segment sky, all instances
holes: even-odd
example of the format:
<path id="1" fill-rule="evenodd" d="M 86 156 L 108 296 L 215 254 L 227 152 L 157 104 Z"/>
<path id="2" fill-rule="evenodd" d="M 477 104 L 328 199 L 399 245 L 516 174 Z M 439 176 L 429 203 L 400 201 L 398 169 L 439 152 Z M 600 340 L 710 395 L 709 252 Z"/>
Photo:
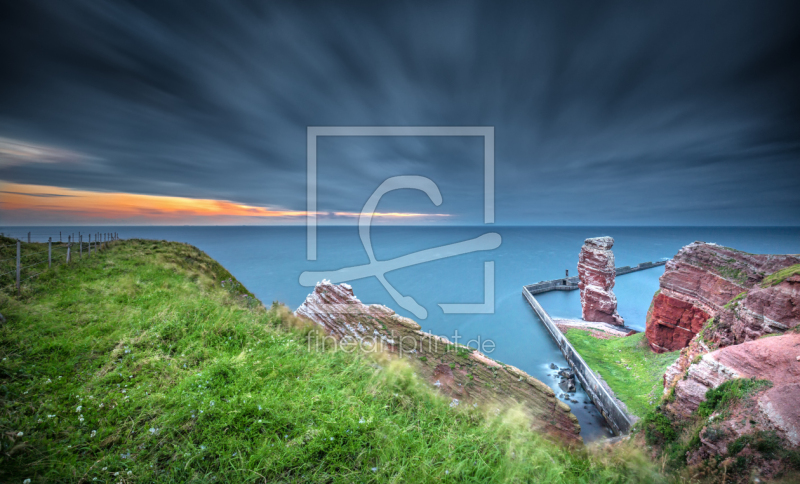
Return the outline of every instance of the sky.
<path id="1" fill-rule="evenodd" d="M 751 2 L 421 2 L 145 2 L 64 0 L 56 2 L 2 2 L 0 15 L 0 223 L 7 225 L 68 224 L 303 224 L 307 213 L 307 127 L 312 126 L 481 126 L 494 128 L 494 223 L 510 225 L 800 225 L 800 4 L 791 1 Z M 484 140 L 479 137 L 343 137 L 320 137 L 317 146 L 317 217 L 321 224 L 354 223 L 368 198 L 389 177 L 412 174 L 433 179 L 443 198 L 438 207 L 420 190 L 397 190 L 384 195 L 375 212 L 378 223 L 479 224 L 484 222 Z"/>

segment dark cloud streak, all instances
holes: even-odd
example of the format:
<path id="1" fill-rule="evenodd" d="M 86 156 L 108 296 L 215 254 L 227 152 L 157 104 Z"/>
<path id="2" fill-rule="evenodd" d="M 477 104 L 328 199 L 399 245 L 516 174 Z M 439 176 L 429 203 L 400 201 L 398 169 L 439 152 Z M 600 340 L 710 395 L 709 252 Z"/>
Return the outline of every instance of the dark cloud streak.
<path id="1" fill-rule="evenodd" d="M 800 224 L 800 28 L 800 8 L 793 2 L 572 3 L 568 2 L 337 3 L 285 2 L 85 2 L 7 2 L 0 13 L 0 57 L 7 70 L 0 78 L 0 136 L 84 153 L 91 161 L 75 167 L 56 163 L 0 167 L 0 179 L 21 183 L 230 200 L 295 210 L 305 209 L 305 131 L 307 125 L 490 125 L 496 128 L 497 222 L 531 224 Z M 393 174 L 423 174 L 439 182 L 454 223 L 480 223 L 480 151 L 472 141 L 364 139 L 328 143 L 320 189 L 321 210 L 356 211 L 381 180 Z M 385 211 L 433 211 L 430 202 L 419 194 L 394 194 L 386 199 Z"/>

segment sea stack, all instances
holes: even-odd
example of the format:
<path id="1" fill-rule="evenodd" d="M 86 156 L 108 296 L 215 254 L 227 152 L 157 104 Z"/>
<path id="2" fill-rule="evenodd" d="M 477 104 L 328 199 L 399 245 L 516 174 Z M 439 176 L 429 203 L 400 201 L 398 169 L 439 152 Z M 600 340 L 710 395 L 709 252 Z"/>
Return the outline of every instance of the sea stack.
<path id="1" fill-rule="evenodd" d="M 586 239 L 580 253 L 578 266 L 579 282 L 582 310 L 582 318 L 586 321 L 603 322 L 621 326 L 625 323 L 617 312 L 617 301 L 612 289 L 615 283 L 615 262 L 612 250 L 614 239 L 606 236 Z"/>

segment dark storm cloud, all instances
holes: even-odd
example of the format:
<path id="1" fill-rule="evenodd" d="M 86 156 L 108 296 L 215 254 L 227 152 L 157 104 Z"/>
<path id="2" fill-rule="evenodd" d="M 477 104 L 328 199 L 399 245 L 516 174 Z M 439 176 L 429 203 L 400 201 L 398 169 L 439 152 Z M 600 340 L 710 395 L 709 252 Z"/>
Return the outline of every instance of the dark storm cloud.
<path id="1" fill-rule="evenodd" d="M 5 72 L 0 78 L 0 137 L 83 154 L 84 162 L 0 165 L 0 179 L 20 183 L 229 200 L 299 210 L 305 209 L 306 125 L 487 125 L 496 127 L 497 222 L 545 224 L 800 224 L 800 75 L 798 9 L 793 2 L 646 3 L 607 4 L 554 2 L 337 4 L 254 2 L 87 2 L 7 2 L 0 18 L 0 51 Z M 361 139 L 320 141 L 320 210 L 356 211 L 386 175 L 423 174 L 437 181 L 447 201 L 439 210 L 419 193 L 389 195 L 383 211 L 448 211 L 455 222 L 481 222 L 481 145 L 474 140 Z"/>

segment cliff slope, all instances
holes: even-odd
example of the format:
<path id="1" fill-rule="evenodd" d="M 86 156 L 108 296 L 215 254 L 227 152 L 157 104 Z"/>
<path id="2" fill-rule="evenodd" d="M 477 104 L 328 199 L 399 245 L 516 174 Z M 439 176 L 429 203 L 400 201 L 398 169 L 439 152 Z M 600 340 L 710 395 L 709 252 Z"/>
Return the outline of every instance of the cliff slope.
<path id="1" fill-rule="evenodd" d="M 662 482 L 653 466 L 631 458 L 632 449 L 596 455 L 554 444 L 533 433 L 509 411 L 496 414 L 464 405 L 452 408 L 399 361 L 378 371 L 374 359 L 352 352 L 309 349 L 305 337 L 311 328 L 279 303 L 265 308 L 226 270 L 201 251 L 185 244 L 127 239 L 109 244 L 108 249 L 47 271 L 23 284 L 21 298 L 13 290 L 0 290 L 0 390 L 0 483 L 154 482 L 509 482 Z M 0 245 L 15 250 L 15 241 L 0 237 Z"/>
<path id="2" fill-rule="evenodd" d="M 559 400 L 551 388 L 517 368 L 494 361 L 473 348 L 453 343 L 444 338 L 423 332 L 416 322 L 398 315 L 389 308 L 379 305 L 365 305 L 356 298 L 348 284 L 335 285 L 322 280 L 295 313 L 324 327 L 326 332 L 345 344 L 357 345 L 364 351 L 387 351 L 397 356 L 410 359 L 421 376 L 452 400 L 452 405 L 478 404 L 501 408 L 511 402 L 520 403 L 531 414 L 534 429 L 569 443 L 580 442 L 580 426 L 567 405 Z"/>
<path id="3" fill-rule="evenodd" d="M 680 348 L 680 356 L 664 375 L 664 400 L 645 426 L 649 436 L 658 435 L 665 453 L 713 475 L 727 475 L 735 481 L 743 479 L 751 472 L 764 477 L 774 477 L 800 463 L 800 348 L 800 258 L 796 255 L 755 255 L 712 244 L 696 242 L 685 247 L 668 263 L 648 316 L 646 336 L 652 349 L 657 352 Z M 682 442 L 680 435 L 691 439 Z"/>

